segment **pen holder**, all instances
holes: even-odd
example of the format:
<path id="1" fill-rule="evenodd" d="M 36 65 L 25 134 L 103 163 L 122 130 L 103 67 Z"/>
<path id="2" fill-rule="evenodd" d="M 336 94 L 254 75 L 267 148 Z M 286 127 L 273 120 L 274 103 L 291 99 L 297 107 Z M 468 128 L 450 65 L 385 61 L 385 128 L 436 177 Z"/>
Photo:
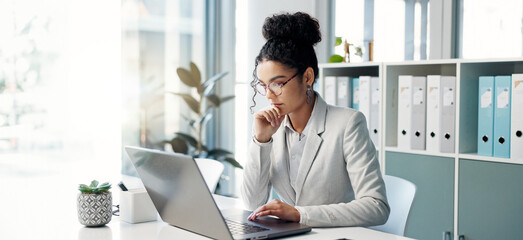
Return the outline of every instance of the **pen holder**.
<path id="1" fill-rule="evenodd" d="M 156 209 L 149 196 L 145 189 L 130 189 L 129 191 L 120 191 L 120 218 L 124 221 L 130 223 L 139 223 L 144 222 L 153 221 L 157 220 L 157 213 Z"/>

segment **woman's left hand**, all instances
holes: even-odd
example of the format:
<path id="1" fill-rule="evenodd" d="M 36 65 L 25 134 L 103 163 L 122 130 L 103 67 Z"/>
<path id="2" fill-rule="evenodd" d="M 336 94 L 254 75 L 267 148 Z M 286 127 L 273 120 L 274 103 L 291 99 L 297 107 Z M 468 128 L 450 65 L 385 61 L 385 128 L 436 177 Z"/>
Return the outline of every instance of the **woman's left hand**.
<path id="1" fill-rule="evenodd" d="M 283 220 L 296 222 L 300 222 L 300 214 L 297 209 L 292 206 L 280 201 L 280 200 L 275 199 L 270 202 L 260 207 L 254 211 L 249 215 L 248 220 L 256 220 L 256 218 L 268 215 L 272 215 L 277 217 Z"/>

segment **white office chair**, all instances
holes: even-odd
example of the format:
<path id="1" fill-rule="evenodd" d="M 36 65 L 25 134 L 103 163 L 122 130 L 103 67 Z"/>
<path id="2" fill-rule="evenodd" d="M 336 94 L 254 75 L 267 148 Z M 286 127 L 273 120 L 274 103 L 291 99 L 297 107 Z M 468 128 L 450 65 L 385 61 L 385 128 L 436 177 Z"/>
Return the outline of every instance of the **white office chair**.
<path id="1" fill-rule="evenodd" d="M 220 162 L 212 159 L 202 158 L 196 158 L 195 160 L 211 193 L 214 193 L 215 190 L 218 182 L 224 169 L 224 165 Z"/>
<path id="2" fill-rule="evenodd" d="M 390 208 L 390 214 L 387 222 L 383 225 L 375 226 L 369 228 L 393 234 L 404 236 L 405 229 L 409 214 L 414 198 L 416 191 L 416 186 L 411 182 L 401 178 L 388 175 L 383 176 L 387 192 L 386 194 Z"/>

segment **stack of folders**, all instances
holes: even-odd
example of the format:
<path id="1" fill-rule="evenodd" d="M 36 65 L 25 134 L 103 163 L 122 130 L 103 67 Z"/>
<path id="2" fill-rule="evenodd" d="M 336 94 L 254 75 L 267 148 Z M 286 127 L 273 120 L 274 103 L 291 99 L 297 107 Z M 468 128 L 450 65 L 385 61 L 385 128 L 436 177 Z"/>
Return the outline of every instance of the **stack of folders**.
<path id="1" fill-rule="evenodd" d="M 523 127 L 523 74 L 514 74 L 511 76 L 479 76 L 479 83 L 478 112 L 478 137 L 477 141 L 478 155 L 504 158 L 523 159 L 523 139 L 522 135 Z"/>
<path id="2" fill-rule="evenodd" d="M 398 127 L 397 140 L 399 149 L 424 150 L 426 138 L 425 139 L 426 121 L 426 85 L 427 77 L 421 76 L 400 75 L 398 79 L 398 98 Z"/>
<path id="3" fill-rule="evenodd" d="M 455 118 L 456 107 L 455 96 L 456 76 L 427 75 L 427 98 L 426 121 L 426 148 L 427 152 L 454 153 L 455 141 Z"/>
<path id="4" fill-rule="evenodd" d="M 361 111 L 366 118 L 370 136 L 375 146 L 379 146 L 379 105 L 381 100 L 381 96 L 378 77 L 368 76 L 360 76 L 356 78 L 345 76 L 326 76 L 324 79 L 324 98 L 327 104 L 351 108 Z"/>

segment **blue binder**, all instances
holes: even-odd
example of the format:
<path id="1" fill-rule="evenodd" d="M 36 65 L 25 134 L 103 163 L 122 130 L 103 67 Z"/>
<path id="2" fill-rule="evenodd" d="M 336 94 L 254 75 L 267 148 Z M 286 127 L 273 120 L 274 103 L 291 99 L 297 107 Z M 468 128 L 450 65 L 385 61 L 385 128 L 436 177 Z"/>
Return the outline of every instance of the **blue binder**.
<path id="1" fill-rule="evenodd" d="M 494 90 L 494 76 L 479 76 L 479 87 L 478 110 L 478 130 L 477 149 L 478 155 L 487 156 L 493 156 L 494 120 L 494 107 L 495 103 Z"/>
<path id="2" fill-rule="evenodd" d="M 510 158 L 510 130 L 511 122 L 510 124 L 511 116 L 511 76 L 495 76 L 495 90 L 494 92 L 496 97 L 494 111 L 494 142 L 493 140 L 494 147 L 493 156 L 495 157 Z"/>
<path id="3" fill-rule="evenodd" d="M 351 89 L 352 95 L 351 93 L 352 99 L 351 104 L 351 108 L 356 109 L 354 110 L 359 110 L 359 78 L 353 78 L 352 80 L 351 78 L 352 84 Z"/>

